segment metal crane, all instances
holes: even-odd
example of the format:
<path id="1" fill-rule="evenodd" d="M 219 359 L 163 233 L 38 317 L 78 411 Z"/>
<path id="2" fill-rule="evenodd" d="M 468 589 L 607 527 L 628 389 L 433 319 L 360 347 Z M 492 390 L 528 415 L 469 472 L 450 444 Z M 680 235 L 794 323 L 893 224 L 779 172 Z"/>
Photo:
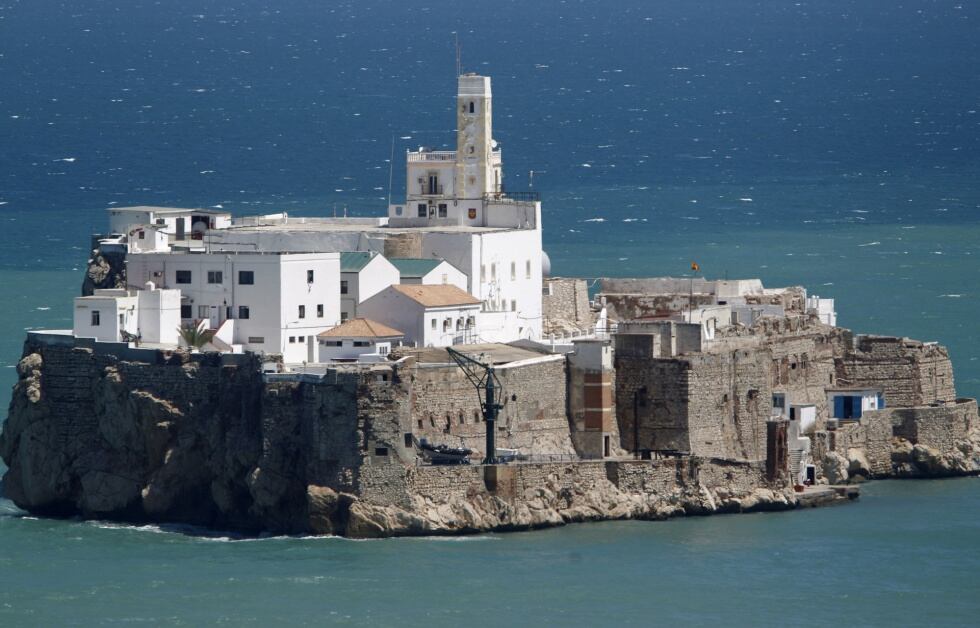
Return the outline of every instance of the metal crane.
<path id="1" fill-rule="evenodd" d="M 446 347 L 447 352 L 454 361 L 458 364 L 477 391 L 478 396 L 481 400 L 482 412 L 486 427 L 486 451 L 483 464 L 488 465 L 497 464 L 495 441 L 495 424 L 498 412 L 503 406 L 497 403 L 496 396 L 502 387 L 492 364 L 485 364 L 450 347 Z"/>

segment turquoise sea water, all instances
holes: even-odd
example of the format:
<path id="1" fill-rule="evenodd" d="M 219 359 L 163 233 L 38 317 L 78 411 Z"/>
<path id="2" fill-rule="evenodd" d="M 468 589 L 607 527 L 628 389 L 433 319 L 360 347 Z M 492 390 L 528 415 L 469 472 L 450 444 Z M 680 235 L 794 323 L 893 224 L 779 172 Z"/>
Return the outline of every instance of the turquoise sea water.
<path id="1" fill-rule="evenodd" d="M 709 277 L 758 276 L 768 285 L 803 284 L 813 293 L 836 298 L 841 324 L 859 331 L 936 339 L 950 348 L 960 395 L 980 396 L 980 113 L 980 8 L 962 0 L 771 2 L 746 0 L 495 3 L 492 10 L 455 2 L 196 0 L 63 2 L 0 0 L 0 330 L 0 404 L 6 405 L 26 328 L 68 327 L 92 232 L 105 228 L 104 208 L 112 204 L 220 205 L 237 213 L 382 213 L 394 142 L 396 199 L 404 186 L 399 154 L 421 144 L 442 148 L 453 142 L 453 30 L 461 35 L 464 68 L 493 75 L 495 135 L 504 148 L 505 179 L 510 189 L 526 189 L 530 169 L 544 200 L 545 242 L 556 273 L 566 275 L 682 275 L 695 259 Z M 532 533 L 447 540 L 274 539 L 238 542 L 171 532 L 25 518 L 0 499 L 0 624 L 341 622 L 355 624 L 652 623 L 976 625 L 980 487 L 975 480 L 871 484 L 859 504 L 812 512 L 581 526 Z"/>

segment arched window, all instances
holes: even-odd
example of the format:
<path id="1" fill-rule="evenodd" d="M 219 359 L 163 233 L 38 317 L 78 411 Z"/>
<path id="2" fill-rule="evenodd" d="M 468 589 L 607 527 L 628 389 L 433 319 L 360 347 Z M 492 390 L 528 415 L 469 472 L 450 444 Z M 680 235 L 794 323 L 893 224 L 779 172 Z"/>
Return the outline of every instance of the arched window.
<path id="1" fill-rule="evenodd" d="M 471 114 L 475 113 L 475 103 L 472 101 L 470 101 L 469 106 L 469 113 Z"/>

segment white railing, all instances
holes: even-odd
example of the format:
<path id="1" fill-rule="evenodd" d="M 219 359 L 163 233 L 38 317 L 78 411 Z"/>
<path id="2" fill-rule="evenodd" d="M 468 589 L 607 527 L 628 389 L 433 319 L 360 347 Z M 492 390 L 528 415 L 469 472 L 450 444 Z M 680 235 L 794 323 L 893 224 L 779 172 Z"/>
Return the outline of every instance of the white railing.
<path id="1" fill-rule="evenodd" d="M 456 160 L 456 151 L 418 151 L 407 153 L 407 162 L 451 162 Z"/>

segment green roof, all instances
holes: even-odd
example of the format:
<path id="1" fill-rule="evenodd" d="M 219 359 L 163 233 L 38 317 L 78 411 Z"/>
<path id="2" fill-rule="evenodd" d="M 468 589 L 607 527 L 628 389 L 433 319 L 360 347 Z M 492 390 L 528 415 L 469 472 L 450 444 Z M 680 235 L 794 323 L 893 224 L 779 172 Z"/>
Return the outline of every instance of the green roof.
<path id="1" fill-rule="evenodd" d="M 341 272 L 357 272 L 363 269 L 373 258 L 378 253 L 371 251 L 363 252 L 341 252 L 340 257 L 340 268 Z"/>
<path id="2" fill-rule="evenodd" d="M 440 264 L 444 260 L 431 258 L 390 258 L 389 261 L 399 270 L 401 277 L 421 278 L 430 272 Z"/>

